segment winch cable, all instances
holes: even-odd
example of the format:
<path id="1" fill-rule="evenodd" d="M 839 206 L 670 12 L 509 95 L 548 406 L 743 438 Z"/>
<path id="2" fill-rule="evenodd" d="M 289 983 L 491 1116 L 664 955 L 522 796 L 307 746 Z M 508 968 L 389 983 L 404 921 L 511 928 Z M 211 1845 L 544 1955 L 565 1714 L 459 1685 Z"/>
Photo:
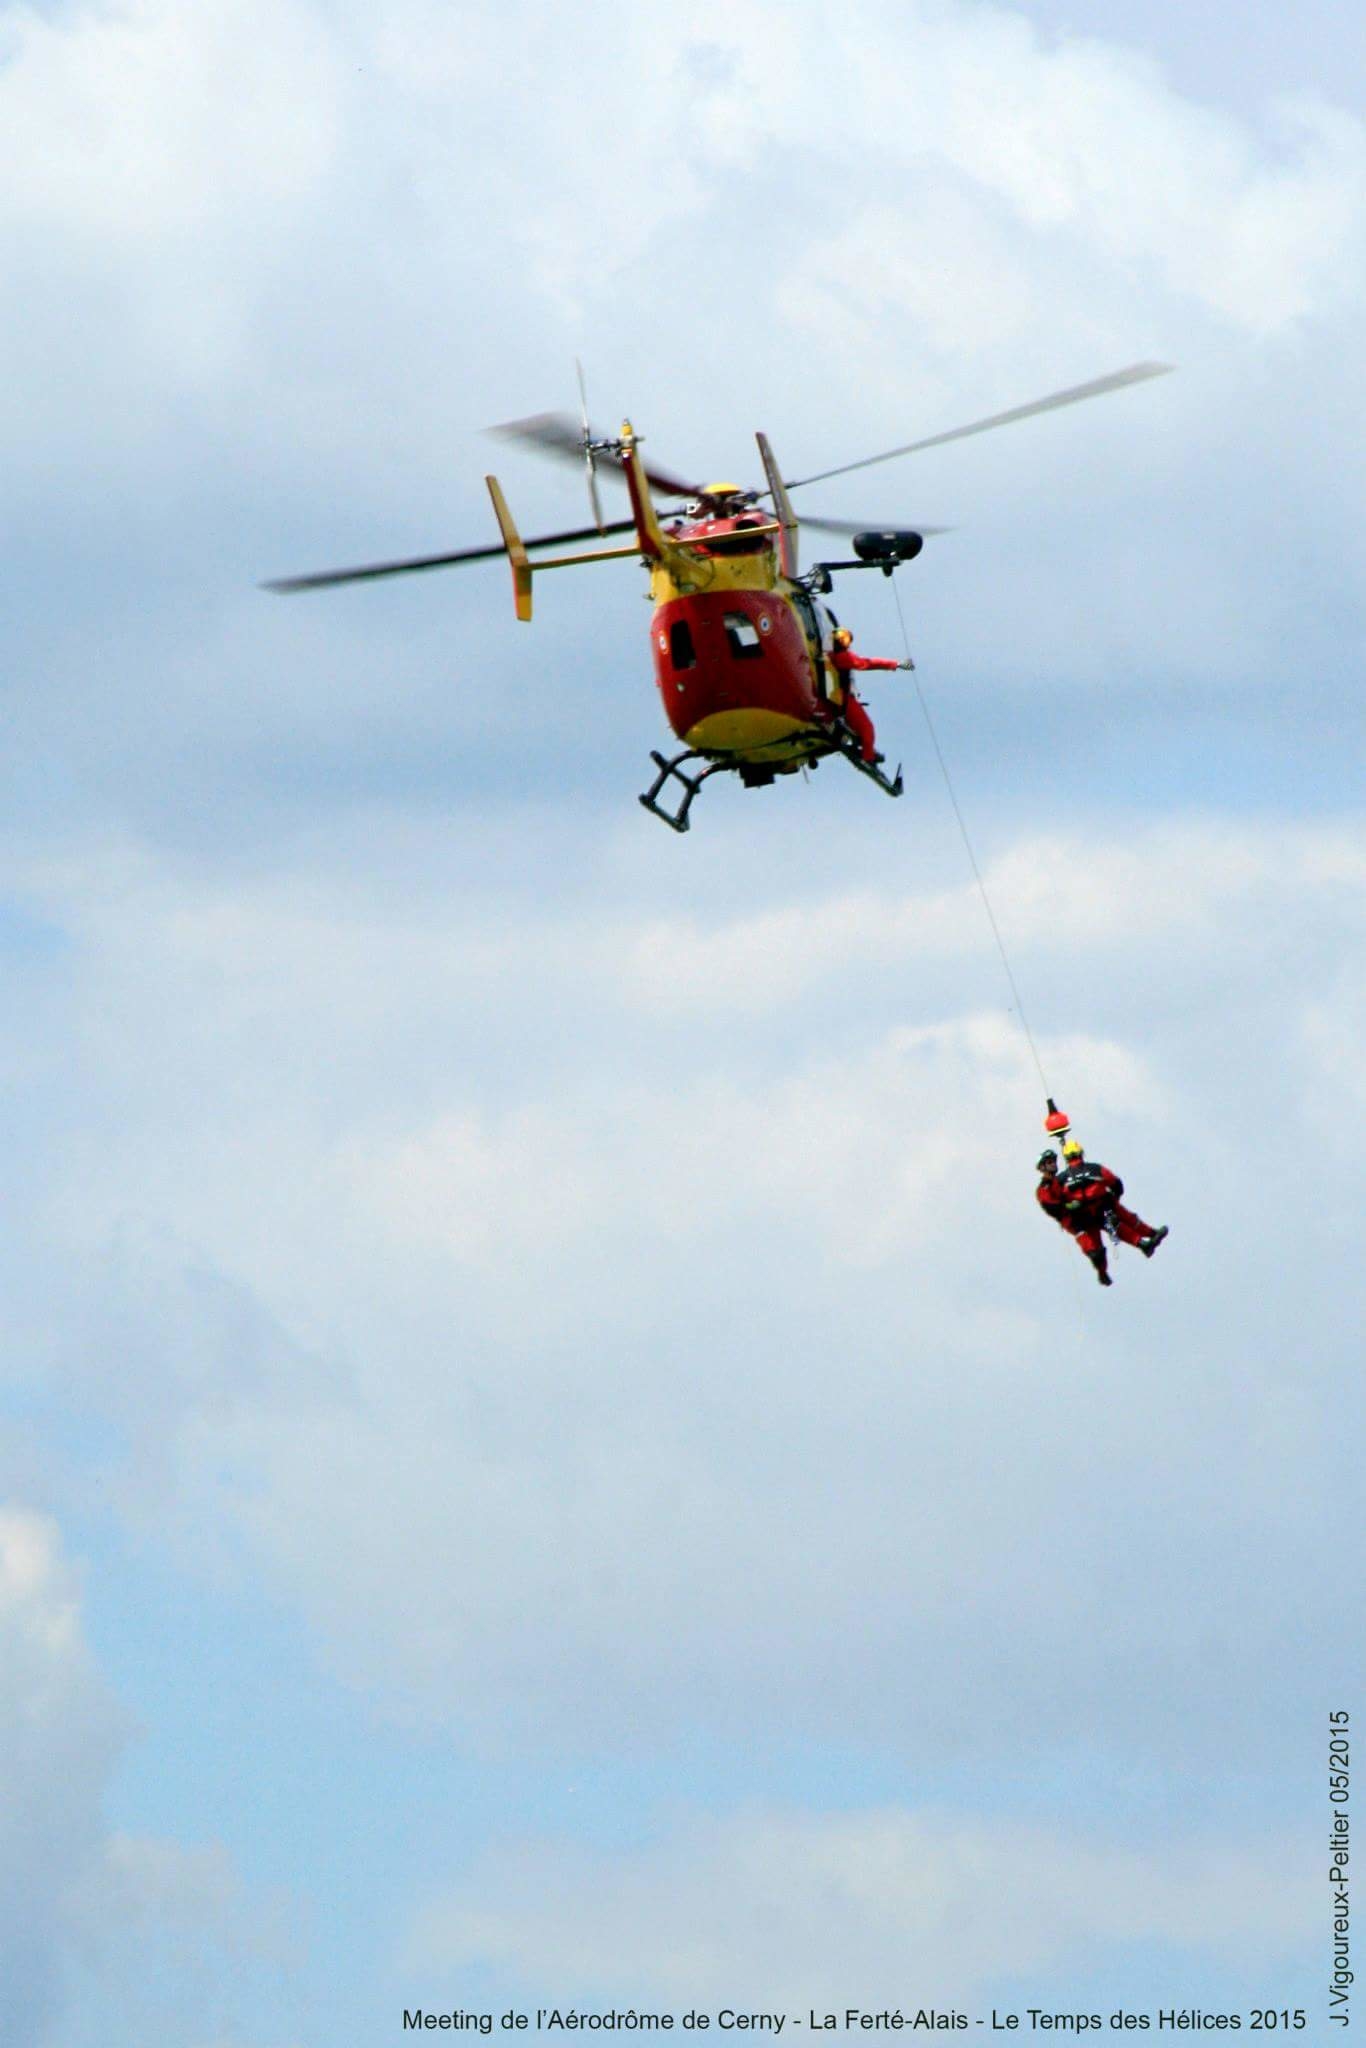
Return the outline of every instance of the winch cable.
<path id="1" fill-rule="evenodd" d="M 1017 983 L 966 824 L 965 820 L 917 671 L 913 665 L 910 669 L 918 702 L 940 770 L 1014 1002 L 1014 1012 L 1022 1029 L 1046 1098 L 1051 1094 Z M 911 660 L 909 637 L 896 579 L 892 576 L 891 581 L 906 659 Z"/>
<path id="2" fill-rule="evenodd" d="M 1051 1093 L 1015 977 L 930 712 L 929 706 L 911 657 L 908 632 L 897 584 L 894 576 L 891 580 L 906 660 L 913 663 L 910 669 L 918 702 L 943 779 L 1014 1002 L 1014 1012 L 1024 1035 L 1047 1100 Z M 1087 1338 L 1087 1327 L 1079 1276 L 1070 1258 L 1067 1264 L 1072 1277 L 1072 1290 L 1077 1316 L 1078 1353 L 1080 1357 Z"/>

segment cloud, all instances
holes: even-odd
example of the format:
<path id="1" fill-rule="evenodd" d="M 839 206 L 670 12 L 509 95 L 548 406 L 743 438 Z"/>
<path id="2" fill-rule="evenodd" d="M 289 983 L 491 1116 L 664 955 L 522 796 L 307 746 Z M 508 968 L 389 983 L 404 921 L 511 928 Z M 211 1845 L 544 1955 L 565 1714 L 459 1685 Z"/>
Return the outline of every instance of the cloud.
<path id="1" fill-rule="evenodd" d="M 1248 1101 L 1274 1095 L 1279 1146 L 1309 1125 L 1306 1047 L 1362 895 L 1360 841 L 1349 828 L 1202 820 L 1138 830 L 1101 849 L 1059 833 L 1007 843 L 987 871 L 1052 1075 L 1085 1138 L 1125 1174 L 1136 1207 L 1174 1231 L 1156 1266 L 1121 1254 L 1114 1297 L 1097 1305 L 1083 1268 L 1029 1201 L 1043 1090 L 1015 1020 L 963 996 L 1000 978 L 971 889 L 908 888 L 818 893 L 775 868 L 754 911 L 736 908 L 719 858 L 714 914 L 662 921 L 646 886 L 601 887 L 605 840 L 575 886 L 548 895 L 533 853 L 499 865 L 507 918 L 459 888 L 478 830 L 445 834 L 402 897 L 318 863 L 308 877 L 221 881 L 150 859 L 35 869 L 34 904 L 66 932 L 77 1040 L 59 1047 L 73 1123 L 33 1172 L 38 1269 L 75 1304 L 48 1349 L 48 1393 L 110 1423 L 133 1448 L 114 1498 L 143 1534 L 261 1583 L 305 1617 L 336 1672 L 394 1712 L 455 1729 L 482 1748 L 543 1744 L 557 1727 L 613 1752 L 653 1752 L 688 1728 L 735 1731 L 773 1717 L 810 1735 L 958 1745 L 967 1692 L 997 1735 L 1008 1711 L 1048 1746 L 1073 1740 L 1163 1752 L 1180 1737 L 1193 1670 L 1217 1690 L 1250 1751 L 1281 1740 L 1259 1668 L 1291 1669 L 1328 1609 L 1310 1565 L 1330 1507 L 1317 1486 L 1287 1483 L 1282 1451 L 1306 1468 L 1340 1353 L 1333 1319 L 1303 1358 L 1301 1278 L 1322 1225 L 1279 1204 L 1277 1261 L 1265 1260 L 1264 1125 Z M 1320 1161 L 1327 1210 L 1356 1213 L 1346 1161 Z M 672 958 L 682 960 L 676 1008 L 659 994 Z"/>
<path id="2" fill-rule="evenodd" d="M 233 1858 L 221 1844 L 186 1845 L 169 1839 L 111 1834 L 98 1868 L 74 1899 L 78 1920 L 81 1972 L 75 2010 L 75 2029 L 83 2037 L 88 2015 L 114 2007 L 123 2026 L 196 2044 L 211 2036 L 226 2048 L 254 2048 L 302 1956 L 297 1901 L 282 1891 L 254 1893 L 246 1885 Z M 284 2038 L 272 2028 L 272 2047 Z"/>
<path id="3" fill-rule="evenodd" d="M 136 462 L 172 425 L 185 398 L 237 377 L 251 351 L 262 280 L 289 244 L 334 163 L 342 119 L 342 79 L 333 40 L 310 7 L 291 3 L 266 9 L 249 0 L 218 0 L 188 17 L 156 0 L 134 0 L 126 7 L 81 6 L 52 18 L 25 6 L 5 11 L 0 125 L 0 240 L 23 285 L 31 319 L 7 337 L 7 403 L 0 418 L 7 440 L 20 445 L 42 438 L 66 456 L 73 438 L 63 406 L 84 434 L 86 493 L 107 489 L 110 465 Z"/>
<path id="4" fill-rule="evenodd" d="M 1366 131 L 1352 118 L 1308 104 L 1279 108 L 1265 140 L 1217 110 L 1182 100 L 1145 55 L 1096 40 L 1068 38 L 1051 48 L 1016 15 L 991 8 L 920 20 L 908 80 L 863 57 L 860 100 L 874 129 L 886 132 L 895 98 L 919 162 L 940 160 L 984 201 L 990 194 L 1010 222 L 1033 230 L 1044 263 L 1033 271 L 1031 295 L 1062 271 L 1048 262 L 1048 241 L 1069 251 L 1072 287 L 1081 283 L 1079 254 L 1129 292 L 1144 281 L 1215 311 L 1232 325 L 1266 332 L 1354 295 L 1360 288 L 1365 215 L 1350 196 L 1353 171 L 1366 147 Z M 1017 254 L 1010 266 L 1018 289 L 1024 278 Z M 985 231 L 992 229 L 990 208 L 980 206 Z M 1011 292 L 1006 288 L 1006 336 L 1010 331 Z M 981 331 L 962 337 L 969 344 L 989 338 Z"/>
<path id="5" fill-rule="evenodd" d="M 744 2002 L 776 2011 L 865 2009 L 969 2006 L 1015 1978 L 1037 1984 L 1046 1972 L 1074 1985 L 1129 1946 L 1151 1962 L 1154 1947 L 1167 1952 L 1186 1979 L 1197 1962 L 1257 1952 L 1285 1956 L 1313 1926 L 1310 1888 L 1288 1843 L 1242 1835 L 1215 1845 L 1190 1835 L 1147 1850 L 1090 1833 L 893 1807 L 839 1815 L 758 1810 L 687 1822 L 634 1851 L 601 1852 L 545 1839 L 489 1855 L 461 1886 L 420 1912 L 408 1941 L 411 1966 L 436 1974 L 493 1967 L 564 2005 L 575 1999 L 656 2002 L 666 2007 Z M 992 1940 L 982 1940 L 982 1901 L 990 1898 Z"/>
<path id="6" fill-rule="evenodd" d="M 1253 944 L 1267 917 L 1283 917 L 1288 904 L 1327 892 L 1354 925 L 1366 900 L 1366 845 L 1352 823 L 1250 828 L 1212 817 L 1129 830 L 1121 825 L 1085 845 L 1072 830 L 1020 837 L 984 872 L 985 888 L 1014 949 L 1055 962 L 1077 948 L 1118 955 L 1153 946 L 1211 949 Z M 861 963 L 962 959 L 989 950 L 989 929 L 975 883 L 968 880 L 937 895 L 861 888 L 822 895 L 760 914 L 702 920 L 660 916 L 627 950 L 628 969 L 648 1010 L 735 1014 L 737 1007 L 766 1013 Z"/>
<path id="7" fill-rule="evenodd" d="M 298 1957 L 292 1902 L 278 1897 L 262 1901 L 249 1895 L 225 1848 L 122 1833 L 111 1828 L 104 1811 L 121 1760 L 136 1739 L 132 1722 L 117 1702 L 86 1641 L 81 1587 L 51 1518 L 12 1505 L 0 1507 L 0 2034 L 14 2048 L 43 2048 L 65 2030 L 98 2013 L 96 2039 L 110 2009 L 143 2019 L 152 2033 L 220 2016 L 230 2024 L 243 1991 L 259 1989 L 261 1967 L 280 1970 Z"/>
<path id="8" fill-rule="evenodd" d="M 115 369 L 144 435 L 155 436 L 151 392 L 194 392 L 201 413 L 169 416 L 188 462 L 202 426 L 236 424 L 255 460 L 269 462 L 267 422 L 315 466 L 371 459 L 377 518 L 398 482 L 382 452 L 403 453 L 409 498 L 446 482 L 451 412 L 443 362 L 494 396 L 505 368 L 550 375 L 544 350 L 585 336 L 678 408 L 673 431 L 702 429 L 696 398 L 640 359 L 652 336 L 678 313 L 702 345 L 735 307 L 805 342 L 800 363 L 766 350 L 765 388 L 791 422 L 812 407 L 812 362 L 878 361 L 875 404 L 990 402 L 1025 361 L 1091 374 L 1201 323 L 1255 338 L 1326 320 L 1361 296 L 1366 213 L 1359 200 L 1366 131 L 1350 113 L 1307 101 L 1279 107 L 1260 129 L 1184 97 L 1137 51 L 1078 37 L 1051 44 L 1020 14 L 983 6 L 915 6 L 874 37 L 853 17 L 807 37 L 780 6 L 669 27 L 620 4 L 599 15 L 589 44 L 555 8 L 533 2 L 452 22 L 428 0 L 408 0 L 378 20 L 358 9 L 222 0 L 187 17 L 157 0 L 121 9 L 10 10 L 3 95 L 12 160 L 0 230 L 31 283 L 30 326 L 72 378 L 48 379 L 88 426 L 92 396 L 109 431 Z M 77 301 L 102 316 L 100 361 L 91 363 L 32 264 L 38 242 Z M 596 38 L 631 84 L 606 121 L 592 117 Z M 739 262 L 723 238 L 739 188 L 769 227 Z M 10 423 L 19 435 L 42 385 L 29 339 L 11 335 L 25 395 Z M 823 197 L 838 185 L 841 227 L 825 228 L 828 206 L 781 206 L 781 192 Z M 848 388 L 851 431 L 866 416 L 865 393 Z M 521 303 L 538 307 L 544 332 L 528 338 Z M 850 177 L 848 120 L 856 122 L 859 176 Z"/>
<path id="9" fill-rule="evenodd" d="M 1352 1149 L 1351 1131 L 1366 1103 L 1366 986 L 1347 963 L 1306 1005 L 1303 1022 L 1302 1058 L 1309 1113 L 1320 1135 L 1331 1147 Z"/>
<path id="10" fill-rule="evenodd" d="M 52 1523 L 18 1509 L 0 1509 L 0 1871 L 0 2029 L 6 2040 L 23 2043 L 40 2041 L 59 2003 L 63 1958 L 72 1937 L 71 1892 L 99 1862 L 105 1842 L 99 1803 L 127 1728 L 85 1646 L 75 1579 L 62 1559 Z"/>
<path id="11" fill-rule="evenodd" d="M 266 15 L 254 0 L 217 0 L 191 22 L 154 0 L 135 0 L 117 9 L 88 5 L 53 19 L 24 7 L 7 10 L 6 143 L 15 175 L 6 178 L 0 224 L 87 234 L 91 242 L 168 246 L 173 235 L 189 228 L 235 234 L 245 213 L 284 203 L 314 188 L 330 166 L 335 120 L 326 114 L 329 95 L 317 67 L 326 61 L 326 43 L 305 6 L 290 5 Z M 43 124 L 63 135 L 60 149 L 38 147 Z M 311 90 L 303 95 L 290 71 L 307 68 Z"/>

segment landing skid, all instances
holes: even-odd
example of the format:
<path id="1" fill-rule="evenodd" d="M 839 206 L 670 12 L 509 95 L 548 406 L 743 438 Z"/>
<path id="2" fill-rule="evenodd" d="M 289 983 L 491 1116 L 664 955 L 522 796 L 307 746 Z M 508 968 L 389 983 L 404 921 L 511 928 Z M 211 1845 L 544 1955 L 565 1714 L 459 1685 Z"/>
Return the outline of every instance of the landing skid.
<path id="1" fill-rule="evenodd" d="M 704 782 L 718 771 L 738 772 L 748 786 L 759 786 L 772 780 L 775 772 L 788 772 L 798 764 L 784 764 L 781 769 L 753 768 L 747 764 L 712 760 L 696 774 L 685 773 L 685 764 L 707 760 L 707 756 L 690 749 L 670 759 L 653 749 L 650 756 L 659 771 L 648 790 L 637 798 L 642 806 L 679 834 L 690 830 L 689 810 Z M 903 794 L 903 778 L 899 765 L 894 778 L 888 778 L 877 762 L 863 761 L 859 741 L 851 732 L 832 735 L 836 749 L 856 770 L 874 782 L 886 794 L 896 799 Z M 672 812 L 658 800 L 669 782 L 680 784 L 683 792 L 676 809 Z M 812 767 L 819 765 L 820 755 L 813 756 L 805 765 Z"/>
<path id="2" fill-rule="evenodd" d="M 893 798 L 899 798 L 903 793 L 903 778 L 900 763 L 893 778 L 888 778 L 881 768 L 878 761 L 868 762 L 863 759 L 859 741 L 852 733 L 844 732 L 837 737 L 838 749 L 856 770 L 870 779 L 885 793 Z"/>
<path id="3" fill-rule="evenodd" d="M 639 803 L 679 834 L 690 830 L 689 812 L 692 803 L 707 777 L 730 767 L 728 762 L 714 761 L 695 775 L 685 774 L 682 764 L 707 758 L 693 749 L 668 760 L 657 751 L 652 750 L 651 757 L 659 771 L 648 791 L 639 796 Z M 671 779 L 682 785 L 684 792 L 676 810 L 672 813 L 657 801 L 660 793 Z"/>

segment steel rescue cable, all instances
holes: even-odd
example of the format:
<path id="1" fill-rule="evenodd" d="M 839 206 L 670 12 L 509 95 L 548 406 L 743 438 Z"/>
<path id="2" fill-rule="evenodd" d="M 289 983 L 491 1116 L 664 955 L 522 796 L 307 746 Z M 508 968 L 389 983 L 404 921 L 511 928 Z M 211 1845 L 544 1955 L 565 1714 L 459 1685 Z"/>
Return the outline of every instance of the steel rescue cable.
<path id="1" fill-rule="evenodd" d="M 1029 1048 L 1046 1098 L 1051 1098 L 1051 1093 L 997 921 L 989 897 L 924 693 L 910 653 L 909 638 L 898 588 L 894 576 L 891 580 L 906 660 L 910 663 L 916 696 L 958 825 L 963 842 L 1014 1000 L 1015 1012 Z M 1087 1338 L 1087 1324 L 1079 1276 L 1069 1259 L 1068 1268 L 1072 1278 L 1072 1293 L 1077 1316 L 1078 1354 L 1080 1358 Z"/>
<path id="2" fill-rule="evenodd" d="M 911 670 L 917 699 L 958 825 L 960 833 L 1014 1000 L 1015 1012 L 1025 1037 L 1046 1097 L 1050 1091 L 1016 980 L 989 897 L 917 671 L 912 664 Z M 911 660 L 909 637 L 895 577 L 891 581 L 907 662 Z"/>

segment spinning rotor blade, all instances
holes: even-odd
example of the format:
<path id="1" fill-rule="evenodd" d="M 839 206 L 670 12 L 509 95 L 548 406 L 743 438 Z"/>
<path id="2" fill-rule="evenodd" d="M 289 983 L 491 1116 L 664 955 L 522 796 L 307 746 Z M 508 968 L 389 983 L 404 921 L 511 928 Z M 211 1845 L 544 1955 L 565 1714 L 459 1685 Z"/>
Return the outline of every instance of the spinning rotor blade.
<path id="1" fill-rule="evenodd" d="M 826 519 L 803 513 L 798 515 L 801 527 L 841 536 L 852 536 L 869 531 L 883 531 L 888 529 L 888 523 L 869 520 Z M 909 527 L 923 536 L 945 534 L 953 529 L 916 522 L 896 521 L 897 528 Z"/>
<path id="2" fill-rule="evenodd" d="M 577 467 L 585 455 L 583 434 L 587 429 L 586 414 L 582 427 L 564 413 L 544 413 L 496 425 L 485 431 L 505 440 L 527 440 L 555 458 L 572 460 Z M 671 473 L 646 463 L 645 474 L 651 485 L 664 496 L 691 498 L 701 494 L 701 486 L 679 479 Z M 604 452 L 597 459 L 619 469 L 619 461 L 608 452 Z M 608 438 L 589 433 L 589 440 Z"/>
<path id="3" fill-rule="evenodd" d="M 603 516 L 596 478 L 596 469 L 591 430 L 588 417 L 585 381 L 581 361 L 576 358 L 575 364 L 581 404 L 581 420 L 582 446 L 586 469 L 590 504 L 599 533 L 604 532 Z"/>
<path id="4" fill-rule="evenodd" d="M 414 558 L 267 581 L 260 587 L 274 592 L 286 594 L 387 577 L 506 556 L 507 549 L 500 543 L 446 554 Z M 599 533 L 610 535 L 635 531 L 634 520 L 625 520 L 606 525 L 526 538 L 523 544 L 528 549 L 550 545 L 558 545 L 596 538 Z"/>
<path id="5" fill-rule="evenodd" d="M 1140 363 L 1081 385 L 1069 388 L 968 425 L 794 481 L 788 480 L 788 490 L 838 476 L 897 457 L 921 451 L 1005 425 L 1050 410 L 1062 407 L 1170 372 L 1174 366 L 1158 363 Z"/>

